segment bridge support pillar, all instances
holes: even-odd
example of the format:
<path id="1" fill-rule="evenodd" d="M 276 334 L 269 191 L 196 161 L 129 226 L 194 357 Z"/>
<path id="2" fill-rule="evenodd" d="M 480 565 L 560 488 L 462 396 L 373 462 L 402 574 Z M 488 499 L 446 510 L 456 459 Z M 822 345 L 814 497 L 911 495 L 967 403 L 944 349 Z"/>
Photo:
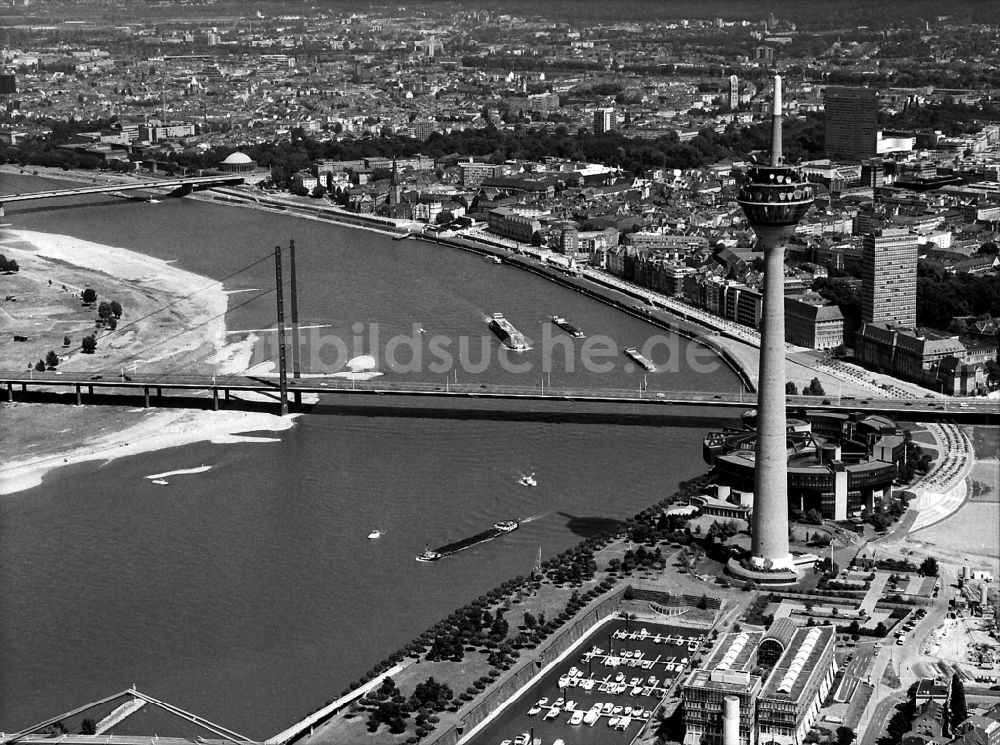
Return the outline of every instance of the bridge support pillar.
<path id="1" fill-rule="evenodd" d="M 162 388 L 158 386 L 156 390 L 156 396 L 159 398 L 163 397 L 162 396 Z"/>
<path id="2" fill-rule="evenodd" d="M 82 391 L 80 385 L 75 385 L 76 399 L 76 405 L 82 405 Z"/>
<path id="3" fill-rule="evenodd" d="M 144 407 L 147 408 L 150 406 L 150 396 L 149 387 L 146 385 L 143 389 L 144 399 Z"/>
<path id="4" fill-rule="evenodd" d="M 89 385 L 88 388 L 88 395 L 93 395 L 93 385 Z"/>
<path id="5" fill-rule="evenodd" d="M 294 391 L 293 396 L 294 404 L 298 407 L 300 407 L 302 402 L 302 395 L 300 391 Z"/>
<path id="6" fill-rule="evenodd" d="M 217 387 L 212 389 L 213 397 L 213 411 L 219 411 L 219 400 L 218 391 Z"/>
<path id="7" fill-rule="evenodd" d="M 8 402 L 13 402 L 13 386 L 10 382 L 6 384 L 7 395 L 6 397 Z"/>
<path id="8" fill-rule="evenodd" d="M 224 398 L 226 402 L 229 402 L 231 397 L 231 392 L 229 388 L 226 388 L 224 394 Z"/>
<path id="9" fill-rule="evenodd" d="M 0 219 L 4 218 L 5 216 L 5 210 L 4 206 L 1 202 L 0 205 Z"/>

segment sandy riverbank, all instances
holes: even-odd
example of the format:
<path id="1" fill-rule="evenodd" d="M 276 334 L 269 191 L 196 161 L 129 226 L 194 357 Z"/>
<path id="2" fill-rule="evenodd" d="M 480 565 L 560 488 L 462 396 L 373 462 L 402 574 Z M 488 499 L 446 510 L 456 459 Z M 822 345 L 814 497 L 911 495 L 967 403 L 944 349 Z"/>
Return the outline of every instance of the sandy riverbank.
<path id="1" fill-rule="evenodd" d="M 0 305 L 0 368 L 19 371 L 51 350 L 60 355 L 60 371 L 113 375 L 136 364 L 143 373 L 223 374 L 240 372 L 251 362 L 253 336 L 227 341 L 225 318 L 229 298 L 221 283 L 160 260 L 122 247 L 101 245 L 68 236 L 5 228 L 0 235 L 0 252 L 19 262 L 22 271 L 4 277 L 5 293 L 17 297 Z M 199 442 L 269 441 L 274 438 L 241 437 L 240 433 L 287 430 L 295 417 L 234 411 L 126 410 L 110 413 L 107 407 L 68 407 L 46 404 L 2 404 L 6 424 L 0 440 L 6 459 L 0 470 L 0 494 L 9 494 L 39 485 L 47 472 L 61 466 L 93 460 L 107 460 Z M 84 307 L 78 298 L 85 287 L 96 289 L 99 299 L 117 299 L 125 310 L 114 332 L 94 327 L 95 309 Z M 99 343 L 95 354 L 84 354 L 79 347 L 81 337 L 95 332 Z M 13 333 L 28 337 L 26 342 L 13 342 Z M 63 336 L 71 337 L 71 346 L 63 346 Z"/>

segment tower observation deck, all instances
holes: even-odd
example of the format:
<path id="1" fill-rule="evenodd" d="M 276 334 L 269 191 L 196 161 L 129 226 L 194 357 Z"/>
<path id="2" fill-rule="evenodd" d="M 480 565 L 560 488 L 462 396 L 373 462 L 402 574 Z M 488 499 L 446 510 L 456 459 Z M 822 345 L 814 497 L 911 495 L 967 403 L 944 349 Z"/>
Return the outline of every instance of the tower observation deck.
<path id="1" fill-rule="evenodd" d="M 788 516 L 785 391 L 784 246 L 813 202 L 813 187 L 804 179 L 800 169 L 785 164 L 782 152 L 782 109 L 781 78 L 775 75 L 772 126 L 772 151 L 769 165 L 751 165 L 736 197 L 757 237 L 764 254 L 764 291 L 761 327 L 757 434 L 755 448 L 754 501 L 751 531 L 752 539 L 750 559 L 743 562 L 731 561 L 728 569 L 731 574 L 770 585 L 794 584 L 798 578 L 788 544 Z"/>

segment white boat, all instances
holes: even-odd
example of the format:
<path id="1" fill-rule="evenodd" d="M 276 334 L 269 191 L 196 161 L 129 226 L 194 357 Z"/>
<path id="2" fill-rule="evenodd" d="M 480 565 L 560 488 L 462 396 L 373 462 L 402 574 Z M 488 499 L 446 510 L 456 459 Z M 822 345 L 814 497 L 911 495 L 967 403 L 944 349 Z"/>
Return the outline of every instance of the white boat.
<path id="1" fill-rule="evenodd" d="M 564 709 L 567 711 L 575 711 L 577 706 L 575 700 L 570 700 L 566 702 Z"/>
<path id="2" fill-rule="evenodd" d="M 552 706 L 546 714 L 545 713 L 544 720 L 550 720 L 556 718 L 559 714 L 561 710 L 559 706 Z"/>
<path id="3" fill-rule="evenodd" d="M 558 687 L 561 689 L 567 687 L 569 680 L 569 676 L 563 675 L 558 680 Z"/>
<path id="4" fill-rule="evenodd" d="M 618 717 L 611 717 L 608 721 L 608 725 L 611 729 L 612 728 L 616 727 L 618 723 Z"/>
<path id="5" fill-rule="evenodd" d="M 370 540 L 378 539 L 382 536 L 382 532 L 378 529 L 374 529 L 368 534 L 367 538 Z"/>
<path id="6" fill-rule="evenodd" d="M 518 483 L 523 486 L 530 487 L 537 487 L 537 481 L 534 477 L 534 471 L 530 475 L 523 475 L 519 478 Z"/>
<path id="7" fill-rule="evenodd" d="M 541 707 L 535 704 L 527 712 L 528 716 L 532 716 L 536 715 L 541 712 Z"/>
<path id="8" fill-rule="evenodd" d="M 620 730 L 625 730 L 631 723 L 631 717 L 627 716 L 623 716 L 619 718 L 616 728 Z"/>
<path id="9" fill-rule="evenodd" d="M 502 264 L 502 257 L 494 255 L 490 255 L 486 257 L 487 262 L 488 261 L 495 264 Z"/>
<path id="10" fill-rule="evenodd" d="M 571 725 L 578 725 L 582 723 L 584 716 L 584 712 L 580 711 L 574 711 L 568 722 Z"/>
<path id="11" fill-rule="evenodd" d="M 612 716 L 616 716 L 621 714 L 623 710 L 623 706 L 619 705 L 615 705 L 612 711 Z"/>
<path id="12" fill-rule="evenodd" d="M 597 721 L 600 716 L 600 704 L 596 704 L 583 716 L 583 723 L 592 726 Z"/>
<path id="13" fill-rule="evenodd" d="M 169 485 L 169 482 L 163 479 L 155 479 L 150 482 L 157 485 Z"/>

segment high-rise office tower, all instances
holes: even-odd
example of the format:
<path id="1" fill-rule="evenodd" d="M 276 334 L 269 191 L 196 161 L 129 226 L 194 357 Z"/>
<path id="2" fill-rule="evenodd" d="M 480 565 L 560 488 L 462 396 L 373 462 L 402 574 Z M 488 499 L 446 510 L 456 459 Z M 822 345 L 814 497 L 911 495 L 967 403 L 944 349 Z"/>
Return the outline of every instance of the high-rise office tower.
<path id="1" fill-rule="evenodd" d="M 864 235 L 862 239 L 862 320 L 871 323 L 887 323 L 911 329 L 916 327 L 916 294 L 918 251 L 917 237 L 907 230 L 883 228 Z"/>
<path id="2" fill-rule="evenodd" d="M 614 129 L 615 121 L 614 108 L 600 108 L 595 111 L 594 118 L 594 125 L 593 129 L 595 134 L 602 134 Z"/>
<path id="3" fill-rule="evenodd" d="M 732 573 L 765 584 L 793 584 L 798 578 L 788 544 L 787 433 L 785 401 L 784 247 L 813 201 L 813 187 L 806 182 L 800 169 L 783 164 L 781 78 L 775 75 L 772 126 L 772 148 L 770 165 L 752 165 L 737 197 L 764 252 L 764 293 L 762 314 L 755 454 L 755 471 L 751 555 L 748 563 L 729 567 Z"/>
<path id="4" fill-rule="evenodd" d="M 874 157 L 877 153 L 878 124 L 877 120 L 878 108 L 877 94 L 874 89 L 860 88 L 830 87 L 824 90 L 824 104 L 826 115 L 826 148 L 827 156 L 835 161 L 858 163 Z"/>
<path id="5" fill-rule="evenodd" d="M 739 106 L 739 82 L 738 77 L 734 74 L 729 77 L 728 97 L 729 109 L 736 110 Z"/>

